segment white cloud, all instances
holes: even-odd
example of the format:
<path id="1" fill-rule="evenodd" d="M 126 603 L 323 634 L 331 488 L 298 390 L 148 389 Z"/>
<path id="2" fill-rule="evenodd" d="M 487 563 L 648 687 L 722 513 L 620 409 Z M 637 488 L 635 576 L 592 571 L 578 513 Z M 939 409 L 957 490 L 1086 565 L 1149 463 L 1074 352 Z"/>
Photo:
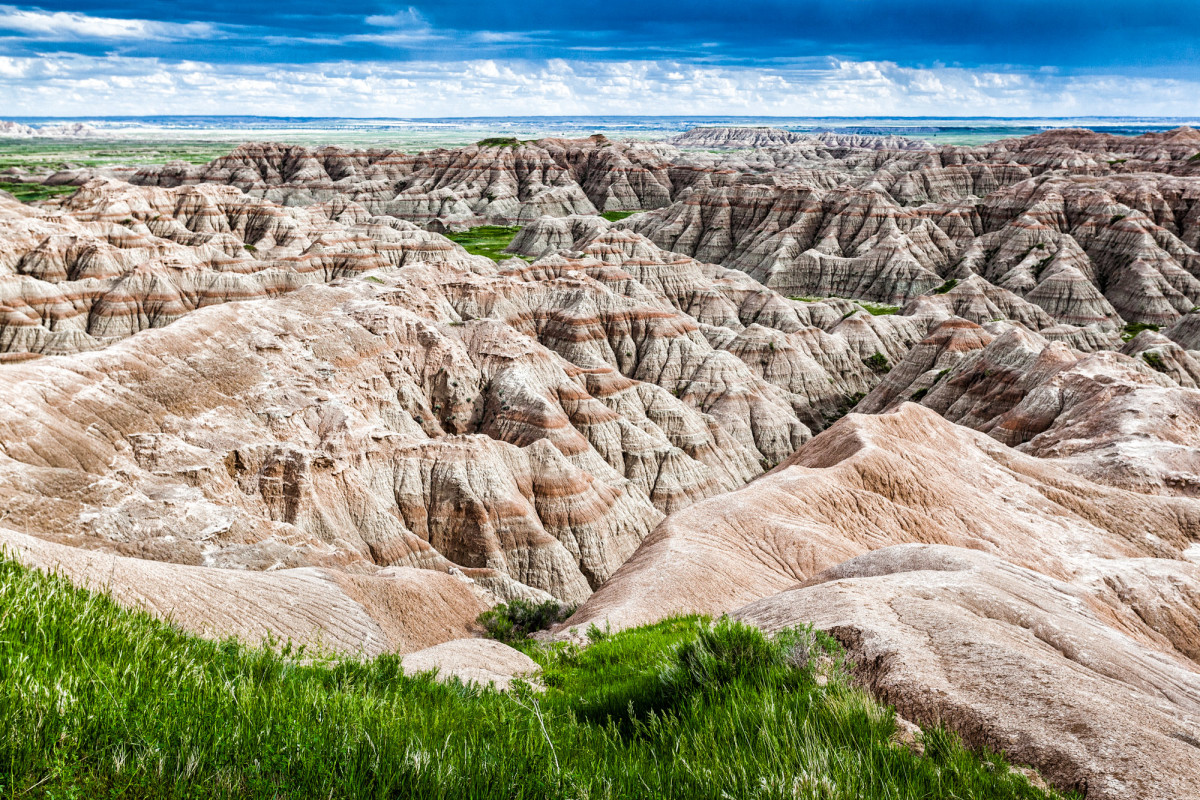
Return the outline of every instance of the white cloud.
<path id="1" fill-rule="evenodd" d="M 956 68 L 909 68 L 886 62 L 830 60 L 800 67 L 735 68 L 650 60 L 620 62 L 483 60 L 450 62 L 339 62 L 308 65 L 229 65 L 114 56 L 97 57 L 58 53 L 33 58 L 0 57 L 0 91 L 6 115 L 245 114 L 372 117 L 528 115 L 736 115 L 831 116 L 835 115 L 958 116 L 980 115 L 1043 116 L 1096 114 L 1169 116 L 1194 114 L 1200 84 L 1180 80 L 971 70 Z"/>
<path id="2" fill-rule="evenodd" d="M 373 15 L 365 18 L 366 24 L 377 27 L 400 28 L 429 28 L 429 24 L 415 7 L 409 6 L 408 8 L 389 15 Z"/>
<path id="3" fill-rule="evenodd" d="M 217 35 L 217 29 L 210 24 L 197 22 L 171 23 L 137 19 L 125 19 L 91 16 L 74 12 L 48 12 L 37 9 L 28 9 L 7 5 L 0 5 L 0 31 L 16 32 L 29 39 L 40 41 L 99 40 L 168 40 L 210 38 Z"/>

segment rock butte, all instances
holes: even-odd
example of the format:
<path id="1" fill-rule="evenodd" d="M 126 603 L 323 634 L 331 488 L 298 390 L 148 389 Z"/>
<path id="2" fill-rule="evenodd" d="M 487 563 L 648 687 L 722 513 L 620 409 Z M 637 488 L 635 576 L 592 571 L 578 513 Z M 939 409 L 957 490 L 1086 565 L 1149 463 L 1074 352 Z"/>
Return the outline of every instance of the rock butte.
<path id="1" fill-rule="evenodd" d="M 864 683 L 911 720 L 951 725 L 972 744 L 1001 749 L 1090 798 L 1200 797 L 1200 361 L 1200 134 L 1188 129 L 1124 138 L 1071 129 L 973 147 L 937 147 L 912 139 L 701 128 L 664 143 L 551 139 L 420 153 L 251 143 L 205 165 L 69 170 L 45 178 L 78 191 L 34 206 L 0 195 L 0 544 L 25 564 L 56 570 L 197 633 L 256 642 L 267 632 L 344 651 L 409 653 L 405 666 L 501 684 L 534 668 L 520 653 L 477 637 L 480 611 L 515 597 L 582 604 L 555 636 L 575 637 L 591 623 L 631 626 L 678 611 L 736 614 L 770 631 L 811 620 L 844 643 Z M 482 224 L 521 225 L 502 262 L 470 254 L 441 233 Z M 641 211 L 611 223 L 599 211 Z"/>

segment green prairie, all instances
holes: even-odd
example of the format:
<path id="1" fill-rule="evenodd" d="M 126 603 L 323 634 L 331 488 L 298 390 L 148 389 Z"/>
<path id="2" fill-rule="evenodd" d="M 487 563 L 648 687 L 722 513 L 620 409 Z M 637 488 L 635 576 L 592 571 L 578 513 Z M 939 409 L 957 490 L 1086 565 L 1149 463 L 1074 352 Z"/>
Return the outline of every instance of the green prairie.
<path id="1" fill-rule="evenodd" d="M 892 713 L 851 684 L 835 642 L 821 634 L 800 628 L 768 641 L 758 630 L 726 621 L 678 618 L 611 636 L 593 629 L 590 645 L 520 643 L 541 665 L 540 690 L 522 683 L 508 693 L 403 673 L 401 656 L 337 659 L 270 643 L 261 647 L 199 639 L 146 614 L 122 609 L 105 596 L 74 588 L 67 581 L 0 560 L 0 796 L 12 798 L 174 797 L 185 798 L 713 798 L 1037 798 L 1046 796 L 995 754 L 972 754 L 941 729 L 924 733 L 924 756 L 897 741 Z"/>

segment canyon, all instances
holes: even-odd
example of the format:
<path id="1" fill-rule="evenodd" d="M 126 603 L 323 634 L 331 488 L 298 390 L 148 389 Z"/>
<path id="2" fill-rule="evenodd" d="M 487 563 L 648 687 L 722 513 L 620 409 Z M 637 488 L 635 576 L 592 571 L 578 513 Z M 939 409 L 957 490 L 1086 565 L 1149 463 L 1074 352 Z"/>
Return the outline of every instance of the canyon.
<path id="1" fill-rule="evenodd" d="M 479 637 L 478 615 L 502 602 L 555 600 L 579 608 L 547 637 L 579 642 L 589 628 L 618 630 L 681 613 L 729 615 L 770 631 L 810 622 L 842 643 L 862 684 L 915 724 L 946 724 L 973 746 L 1002 750 L 1058 787 L 1094 798 L 1199 797 L 1200 751 L 1200 132 L 1187 128 L 1126 138 L 1070 128 L 967 148 L 905 138 L 703 127 L 666 141 L 499 139 L 422 153 L 249 142 L 208 163 L 74 168 L 21 178 L 70 191 L 31 205 L 0 192 L 0 545 L 21 562 L 64 574 L 198 634 L 256 643 L 268 633 L 345 652 L 414 654 L 414 661 L 500 681 L 529 660 Z M 512 230 L 503 258 L 474 254 L 453 239 L 486 225 Z"/>

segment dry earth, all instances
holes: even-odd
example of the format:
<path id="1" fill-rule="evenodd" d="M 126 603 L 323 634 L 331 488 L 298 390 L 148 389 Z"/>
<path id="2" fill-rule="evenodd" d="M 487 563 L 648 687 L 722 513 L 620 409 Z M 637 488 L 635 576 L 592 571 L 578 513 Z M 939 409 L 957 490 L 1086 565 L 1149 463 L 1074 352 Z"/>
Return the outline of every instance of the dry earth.
<path id="1" fill-rule="evenodd" d="M 1070 129 L 970 148 L 758 129 L 701 129 L 664 144 L 552 139 L 413 154 L 250 143 L 206 165 L 70 170 L 46 179 L 79 191 L 33 206 L 0 194 L 0 540 L 23 563 L 56 570 L 201 634 L 259 641 L 267 632 L 342 652 L 411 652 L 406 666 L 501 683 L 531 667 L 510 649 L 474 637 L 479 611 L 515 597 L 583 604 L 560 634 L 592 624 L 635 625 L 678 611 L 737 614 L 770 630 L 811 620 L 843 641 L 866 685 L 915 721 L 950 724 L 972 743 L 1006 750 L 1060 786 L 1103 798 L 1200 798 L 1200 321 L 1200 133 L 1187 129 L 1127 138 Z M 482 224 L 522 225 L 502 262 L 470 254 L 441 233 Z M 641 211 L 612 223 L 600 211 Z"/>

